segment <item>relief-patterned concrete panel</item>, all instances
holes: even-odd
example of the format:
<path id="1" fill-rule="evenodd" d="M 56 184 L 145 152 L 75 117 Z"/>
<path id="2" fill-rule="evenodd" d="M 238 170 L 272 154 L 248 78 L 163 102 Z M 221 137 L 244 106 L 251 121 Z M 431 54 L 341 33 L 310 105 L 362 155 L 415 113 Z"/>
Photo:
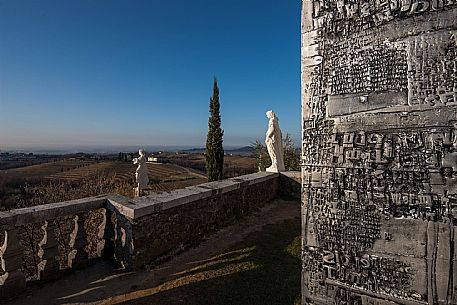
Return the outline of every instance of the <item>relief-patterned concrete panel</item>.
<path id="1" fill-rule="evenodd" d="M 303 152 L 302 156 L 303 284 L 303 304 L 380 304 L 457 304 L 457 250 L 455 244 L 457 218 L 457 0 L 302 0 L 302 84 Z"/>

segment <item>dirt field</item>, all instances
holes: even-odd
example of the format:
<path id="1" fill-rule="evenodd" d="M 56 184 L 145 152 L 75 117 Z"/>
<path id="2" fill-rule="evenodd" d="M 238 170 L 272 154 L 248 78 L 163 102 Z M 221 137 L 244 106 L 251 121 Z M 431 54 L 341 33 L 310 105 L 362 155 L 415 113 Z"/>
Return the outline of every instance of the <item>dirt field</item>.
<path id="1" fill-rule="evenodd" d="M 99 163 L 88 164 L 84 166 L 67 171 L 59 172 L 47 175 L 43 175 L 45 179 L 66 181 L 78 181 L 90 177 L 101 175 L 115 175 L 117 181 L 126 180 L 134 180 L 136 166 L 128 162 L 108 161 L 98 162 Z M 173 164 L 161 164 L 149 163 L 147 164 L 149 171 L 149 179 L 153 182 L 167 182 L 194 179 L 195 175 L 181 167 Z"/>
<path id="2" fill-rule="evenodd" d="M 251 156 L 227 155 L 224 158 L 224 177 L 229 178 L 252 173 L 257 172 L 257 168 L 256 159 Z M 195 153 L 188 153 L 186 154 L 175 154 L 167 156 L 171 161 L 173 163 L 197 170 L 201 172 L 205 172 L 205 157 L 203 154 Z"/>
<path id="3" fill-rule="evenodd" d="M 135 183 L 135 172 L 136 166 L 129 162 L 106 160 L 96 160 L 72 158 L 62 160 L 6 170 L 0 170 L 0 210 L 45 203 L 49 200 L 60 200 L 54 196 L 42 196 L 39 200 L 35 198 L 37 194 L 55 192 L 59 189 L 65 189 L 66 193 L 74 193 L 74 196 L 67 194 L 60 201 L 71 199 L 76 196 L 82 196 L 97 195 L 97 192 L 118 192 L 129 197 Z M 206 177 L 200 173 L 174 164 L 164 164 L 148 163 L 150 185 L 149 190 L 154 191 L 167 191 L 206 182 Z"/>
<path id="4" fill-rule="evenodd" d="M 36 165 L 44 163 L 54 162 L 59 160 L 61 158 L 50 156 L 46 157 L 37 157 L 36 159 L 24 160 L 1 160 L 0 163 L 0 170 L 4 170 L 23 167 Z"/>
<path id="5" fill-rule="evenodd" d="M 57 173 L 66 172 L 80 168 L 88 166 L 95 163 L 97 161 L 89 160 L 82 160 L 74 158 L 70 158 L 56 161 L 17 168 L 4 170 L 0 170 L 0 177 L 9 180 L 23 180 L 28 181 L 41 180 L 47 177 Z"/>
<path id="6" fill-rule="evenodd" d="M 2 210 L 72 199 L 95 195 L 106 192 L 117 192 L 126 196 L 133 196 L 132 190 L 135 184 L 135 172 L 136 166 L 131 162 L 71 157 L 63 157 L 44 163 L 4 170 L 0 170 L 0 210 Z M 165 156 L 172 162 L 163 164 L 155 163 L 148 163 L 149 175 L 150 182 L 148 187 L 149 191 L 168 191 L 207 182 L 205 174 L 205 159 L 203 154 L 193 153 L 195 154 L 169 154 Z M 243 156 L 234 156 L 226 155 L 224 165 L 224 174 L 226 178 L 252 173 L 256 171 L 255 158 Z"/>
<path id="7" fill-rule="evenodd" d="M 48 180 L 76 182 L 85 179 L 101 175 L 115 175 L 117 181 L 124 180 L 134 180 L 136 166 L 129 162 L 109 161 L 97 161 L 87 160 L 68 159 L 54 162 L 0 171 L 0 176 L 5 180 L 11 181 L 18 180 L 30 181 L 41 180 Z M 196 177 L 203 178 L 199 175 L 180 166 L 171 164 L 148 163 L 149 177 L 153 182 L 167 182 L 183 180 L 188 180 Z"/>

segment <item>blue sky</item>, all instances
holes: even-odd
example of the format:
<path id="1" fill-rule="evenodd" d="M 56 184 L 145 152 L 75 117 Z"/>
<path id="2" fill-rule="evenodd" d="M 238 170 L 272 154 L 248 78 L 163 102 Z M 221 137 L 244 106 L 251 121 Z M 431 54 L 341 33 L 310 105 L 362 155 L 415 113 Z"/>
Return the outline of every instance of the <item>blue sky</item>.
<path id="1" fill-rule="evenodd" d="M 203 146 L 205 141 L 209 111 L 209 98 L 212 93 L 213 77 L 217 75 L 220 91 L 222 126 L 225 131 L 224 142 L 227 146 L 247 145 L 256 139 L 263 139 L 267 124 L 264 111 L 272 109 L 277 113 L 283 133 L 289 132 L 298 140 L 300 132 L 300 0 L 194 0 L 190 1 L 84 0 L 28 0 L 0 0 L 0 149 L 11 147 L 62 147 L 70 145 L 178 145 Z"/>

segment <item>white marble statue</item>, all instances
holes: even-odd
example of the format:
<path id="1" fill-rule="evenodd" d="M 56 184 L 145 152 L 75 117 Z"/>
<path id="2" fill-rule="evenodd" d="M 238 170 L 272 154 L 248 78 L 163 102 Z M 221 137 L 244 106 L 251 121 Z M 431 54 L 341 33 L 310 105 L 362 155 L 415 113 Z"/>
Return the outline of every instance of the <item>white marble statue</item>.
<path id="1" fill-rule="evenodd" d="M 147 186 L 149 182 L 147 164 L 146 166 L 146 161 L 147 159 L 144 150 L 140 149 L 139 152 L 139 157 L 133 159 L 133 164 L 138 164 L 138 166 L 136 170 L 135 179 L 136 177 L 137 186 L 135 189 L 135 196 L 137 197 L 141 196 L 144 190 Z"/>
<path id="2" fill-rule="evenodd" d="M 270 110 L 265 113 L 269 121 L 268 129 L 266 133 L 266 138 L 265 142 L 272 162 L 272 165 L 265 170 L 271 172 L 278 172 L 285 171 L 284 162 L 283 156 L 284 156 L 282 141 L 282 135 L 281 131 L 279 127 L 279 121 L 274 112 Z"/>

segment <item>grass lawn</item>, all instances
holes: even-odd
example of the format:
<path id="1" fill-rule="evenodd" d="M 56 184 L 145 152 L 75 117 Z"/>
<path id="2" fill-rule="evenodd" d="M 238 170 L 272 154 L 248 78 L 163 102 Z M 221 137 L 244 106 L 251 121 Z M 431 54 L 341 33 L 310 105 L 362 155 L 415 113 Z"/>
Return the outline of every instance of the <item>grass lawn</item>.
<path id="1" fill-rule="evenodd" d="M 250 234 L 246 239 L 224 252 L 207 260 L 201 262 L 182 272 L 175 274 L 172 279 L 154 288 L 134 292 L 135 297 L 126 302 L 115 302 L 119 304 L 149 304 L 224 305 L 269 305 L 293 305 L 300 304 L 300 274 L 301 268 L 300 251 L 300 219 L 296 218 L 277 224 L 264 226 L 261 231 Z"/>

